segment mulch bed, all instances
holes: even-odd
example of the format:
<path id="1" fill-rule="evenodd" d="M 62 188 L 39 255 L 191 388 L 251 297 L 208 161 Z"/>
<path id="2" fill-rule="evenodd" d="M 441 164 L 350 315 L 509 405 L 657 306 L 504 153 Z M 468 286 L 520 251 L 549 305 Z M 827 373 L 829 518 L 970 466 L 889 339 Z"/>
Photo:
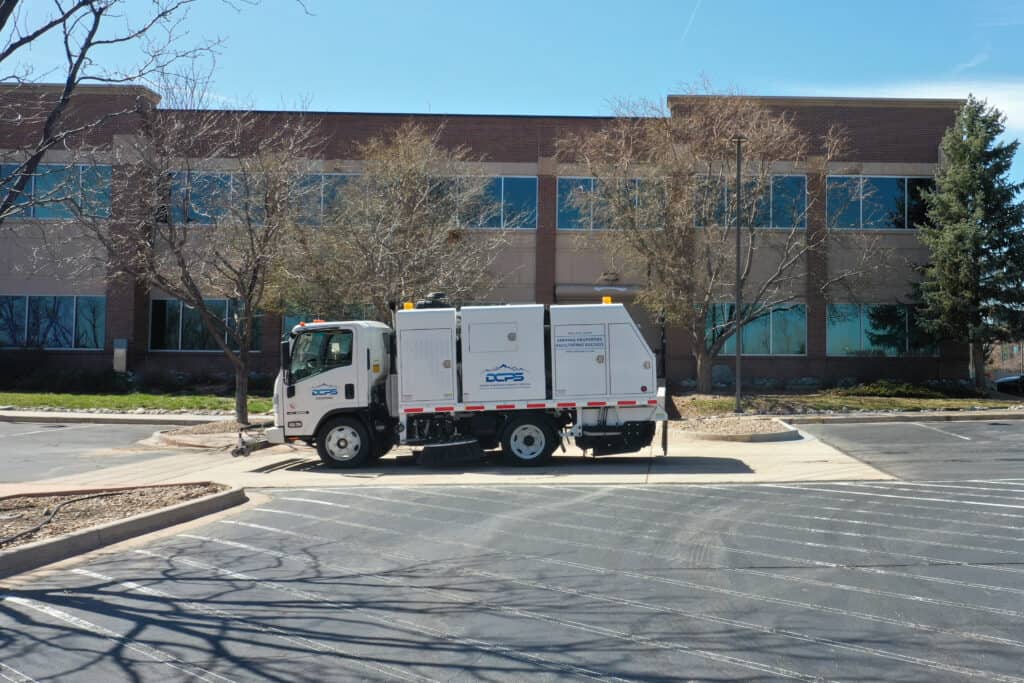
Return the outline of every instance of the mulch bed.
<path id="1" fill-rule="evenodd" d="M 67 495 L 19 496 L 0 499 L 0 551 L 18 546 L 92 527 L 223 491 L 226 487 L 219 484 L 189 484 Z"/>

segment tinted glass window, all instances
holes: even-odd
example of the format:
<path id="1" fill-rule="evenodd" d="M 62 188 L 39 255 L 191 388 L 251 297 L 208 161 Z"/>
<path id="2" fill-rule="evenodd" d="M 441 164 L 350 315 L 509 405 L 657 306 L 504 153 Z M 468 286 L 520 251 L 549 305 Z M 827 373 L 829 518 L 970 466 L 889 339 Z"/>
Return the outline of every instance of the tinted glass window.
<path id="1" fill-rule="evenodd" d="M 769 355 L 771 351 L 771 324 L 770 315 L 767 313 L 743 325 L 742 332 L 742 354 L 747 355 Z"/>
<path id="2" fill-rule="evenodd" d="M 105 340 L 105 296 L 81 296 L 76 298 L 75 333 L 75 348 L 103 349 Z"/>
<path id="3" fill-rule="evenodd" d="M 706 177 L 697 182 L 694 192 L 694 209 L 695 225 L 700 226 L 723 226 L 728 224 L 728 218 L 726 199 L 726 184 L 723 178 L 716 177 Z"/>
<path id="4" fill-rule="evenodd" d="M 216 338 L 207 330 L 197 309 L 184 305 L 182 310 L 181 331 L 181 350 L 216 350 L 220 349 Z M 227 300 L 206 300 L 205 304 L 210 313 L 221 321 L 225 321 Z"/>
<path id="5" fill-rule="evenodd" d="M 26 298 L 22 296 L 0 296 L 0 347 L 17 346 L 22 346 L 25 342 L 26 308 Z"/>
<path id="6" fill-rule="evenodd" d="M 772 183 L 772 226 L 785 228 L 798 227 L 806 227 L 806 176 L 774 176 Z"/>
<path id="7" fill-rule="evenodd" d="M 267 194 L 268 186 L 265 177 L 259 174 L 246 173 L 232 175 L 231 183 L 232 189 L 231 193 L 232 209 L 236 218 L 246 224 L 264 224 L 266 217 Z"/>
<path id="8" fill-rule="evenodd" d="M 151 300 L 150 348 L 160 350 L 178 349 L 180 345 L 179 333 L 180 329 L 180 302 L 176 300 Z"/>
<path id="9" fill-rule="evenodd" d="M 342 199 L 344 190 L 347 184 L 352 179 L 352 174 L 323 174 L 323 201 L 324 213 L 328 214 L 338 206 L 338 202 Z"/>
<path id="10" fill-rule="evenodd" d="M 834 356 L 851 355 L 859 353 L 861 345 L 860 308 L 858 304 L 829 304 L 827 308 L 827 353 Z"/>
<path id="11" fill-rule="evenodd" d="M 868 177 L 863 179 L 862 193 L 863 203 L 863 227 L 876 229 L 895 228 L 904 228 L 906 224 L 905 217 L 906 213 L 906 183 L 904 178 Z"/>
<path id="12" fill-rule="evenodd" d="M 828 228 L 856 228 L 860 226 L 860 177 L 851 177 L 836 176 L 827 178 L 827 186 L 826 199 L 828 219 Z"/>
<path id="13" fill-rule="evenodd" d="M 726 325 L 733 320 L 735 305 L 726 303 L 712 304 L 708 309 L 706 325 L 706 342 L 709 347 L 724 333 Z M 719 352 L 720 355 L 735 354 L 735 335 L 730 335 Z"/>
<path id="14" fill-rule="evenodd" d="M 230 206 L 231 176 L 227 174 L 176 172 L 171 174 L 170 218 L 174 223 L 189 222 L 204 224 L 210 224 L 223 217 Z"/>
<path id="15" fill-rule="evenodd" d="M 902 305 L 892 304 L 884 305 L 866 305 L 862 307 L 862 327 L 863 333 L 862 350 L 876 353 L 881 353 L 888 356 L 896 356 L 905 353 L 907 346 L 907 330 L 906 307 Z"/>
<path id="16" fill-rule="evenodd" d="M 306 174 L 299 179 L 294 190 L 293 204 L 298 215 L 298 221 L 304 225 L 319 225 L 322 220 L 321 212 L 322 204 L 322 176 L 318 174 Z"/>
<path id="17" fill-rule="evenodd" d="M 806 307 L 800 303 L 791 306 L 776 308 L 772 313 L 772 355 L 802 355 L 806 353 L 806 334 L 807 330 Z"/>
<path id="18" fill-rule="evenodd" d="M 46 219 L 69 219 L 74 217 L 73 205 L 77 198 L 78 190 L 78 179 L 77 175 L 78 167 L 47 164 L 39 164 L 34 180 L 34 196 L 35 204 L 33 208 L 35 217 Z"/>
<path id="19" fill-rule="evenodd" d="M 593 178 L 558 178 L 557 188 L 558 204 L 557 227 L 561 229 L 590 229 L 591 223 L 589 214 L 584 216 L 576 203 L 578 194 L 582 192 L 591 192 L 593 188 Z"/>
<path id="20" fill-rule="evenodd" d="M 921 195 L 922 191 L 929 190 L 934 190 L 935 186 L 934 178 L 910 178 L 907 180 L 908 202 L 908 228 L 914 228 L 927 223 L 926 207 Z"/>
<path id="21" fill-rule="evenodd" d="M 81 198 L 81 209 L 83 214 L 97 218 L 109 218 L 111 211 L 111 204 L 112 170 L 110 166 L 104 165 L 80 166 Z"/>
<path id="22" fill-rule="evenodd" d="M 74 296 L 44 296 L 40 297 L 30 296 L 28 300 L 27 329 L 27 345 L 48 348 L 73 348 Z"/>
<path id="23" fill-rule="evenodd" d="M 471 219 L 474 227 L 497 228 L 502 227 L 502 218 L 505 208 L 502 204 L 502 177 L 492 177 L 487 180 L 480 198 L 480 205 L 475 209 L 471 209 L 471 213 L 477 213 L 476 219 Z"/>
<path id="24" fill-rule="evenodd" d="M 502 180 L 504 184 L 503 207 L 504 225 L 508 228 L 515 228 L 532 229 L 536 228 L 537 214 L 537 179 L 532 177 L 523 178 L 513 177 L 507 177 Z"/>
<path id="25" fill-rule="evenodd" d="M 17 182 L 19 178 L 14 175 L 19 167 L 15 164 L 2 164 L 0 167 L 0 180 L 4 181 L 0 187 L 0 199 L 5 199 L 8 192 Z M 33 189 L 33 177 L 29 176 L 21 194 L 17 196 L 14 205 L 17 206 L 23 206 L 30 203 Z M 32 209 L 25 209 L 12 212 L 9 215 L 16 218 L 21 217 L 26 217 L 30 215 Z"/>
<path id="26" fill-rule="evenodd" d="M 236 319 L 241 313 L 242 307 L 234 300 L 227 301 L 227 328 L 230 332 L 228 338 L 236 350 L 239 346 L 238 341 L 234 338 L 233 333 L 237 326 Z M 252 328 L 250 342 L 250 350 L 257 350 L 260 346 L 262 335 L 262 325 L 263 315 L 258 313 L 252 317 Z"/>

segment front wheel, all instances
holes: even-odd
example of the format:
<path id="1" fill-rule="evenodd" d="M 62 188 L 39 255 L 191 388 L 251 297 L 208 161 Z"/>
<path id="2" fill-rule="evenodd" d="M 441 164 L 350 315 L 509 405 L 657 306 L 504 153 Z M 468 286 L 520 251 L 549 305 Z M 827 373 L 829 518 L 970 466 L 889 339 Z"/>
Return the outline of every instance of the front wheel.
<path id="1" fill-rule="evenodd" d="M 317 438 L 317 449 L 319 457 L 326 465 L 336 468 L 354 468 L 362 466 L 373 457 L 375 450 L 365 427 L 361 421 L 355 418 L 343 416 L 331 419 L 321 429 Z"/>
<path id="2" fill-rule="evenodd" d="M 509 463 L 520 466 L 538 466 L 548 462 L 557 444 L 557 437 L 549 419 L 542 415 L 527 415 L 511 419 L 502 434 L 501 445 L 506 459 Z"/>

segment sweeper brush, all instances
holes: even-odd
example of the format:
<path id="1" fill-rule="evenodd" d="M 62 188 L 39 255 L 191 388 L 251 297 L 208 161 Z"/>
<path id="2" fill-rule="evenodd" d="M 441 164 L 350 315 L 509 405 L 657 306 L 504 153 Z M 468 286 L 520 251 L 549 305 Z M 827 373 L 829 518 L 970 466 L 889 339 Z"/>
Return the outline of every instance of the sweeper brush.
<path id="1" fill-rule="evenodd" d="M 435 467 L 447 467 L 480 462 L 486 457 L 477 439 L 473 438 L 469 438 L 456 441 L 430 444 L 424 446 L 417 456 L 416 461 L 420 466 Z"/>

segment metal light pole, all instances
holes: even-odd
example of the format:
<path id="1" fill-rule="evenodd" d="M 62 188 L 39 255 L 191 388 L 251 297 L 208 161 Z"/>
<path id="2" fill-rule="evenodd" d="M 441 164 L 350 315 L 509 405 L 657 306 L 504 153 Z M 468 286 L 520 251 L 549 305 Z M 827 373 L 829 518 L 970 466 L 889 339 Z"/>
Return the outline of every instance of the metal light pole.
<path id="1" fill-rule="evenodd" d="M 742 186 L 741 176 L 742 162 L 742 144 L 747 139 L 741 135 L 736 135 L 732 139 L 736 146 L 736 176 L 735 209 L 736 252 L 734 328 L 735 326 L 735 403 L 734 412 L 742 413 L 741 383 L 742 379 L 741 369 L 742 347 L 742 337 L 740 324 L 742 307 L 742 298 L 741 275 L 742 269 L 741 224 Z"/>

